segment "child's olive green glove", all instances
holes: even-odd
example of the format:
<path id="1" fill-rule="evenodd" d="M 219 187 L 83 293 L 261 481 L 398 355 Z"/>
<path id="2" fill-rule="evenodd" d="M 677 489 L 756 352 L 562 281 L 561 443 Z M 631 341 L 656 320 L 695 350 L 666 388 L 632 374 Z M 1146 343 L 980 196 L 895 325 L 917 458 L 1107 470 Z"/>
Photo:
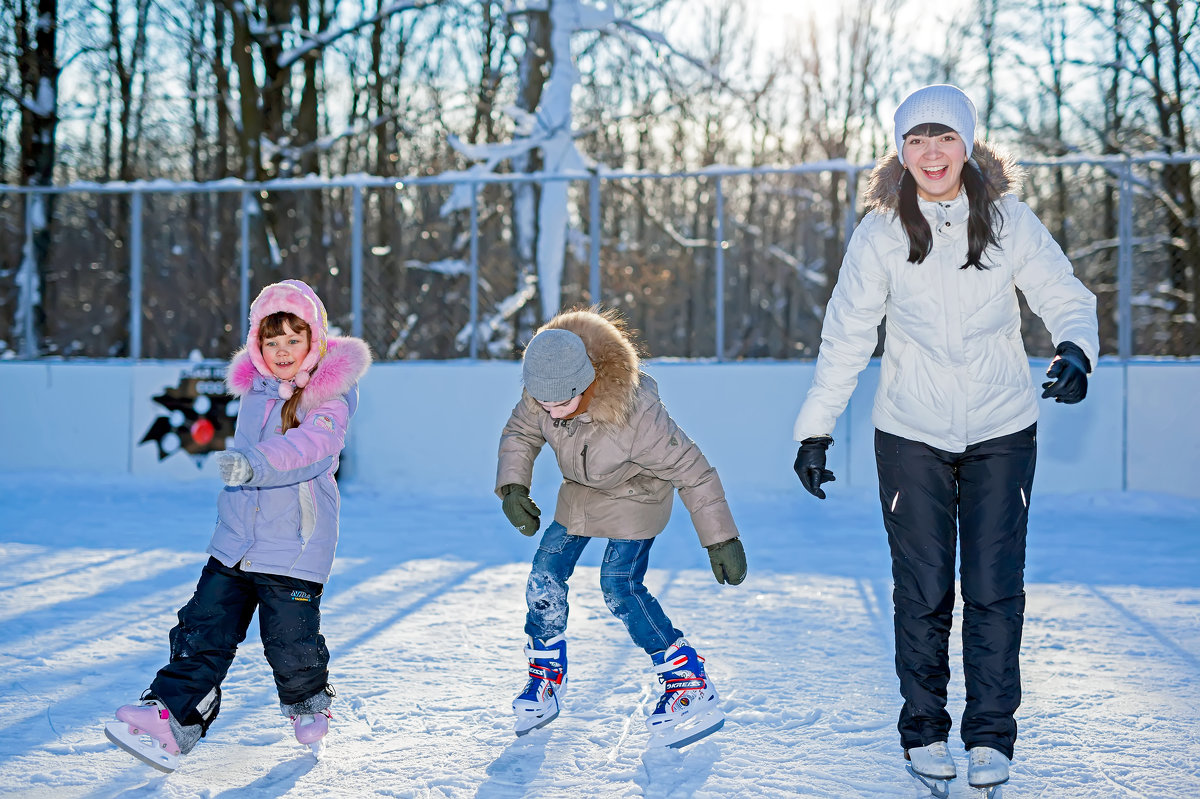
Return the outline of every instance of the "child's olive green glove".
<path id="1" fill-rule="evenodd" d="M 506 484 L 501 488 L 502 500 L 502 510 L 510 522 L 518 531 L 527 536 L 534 536 L 540 527 L 540 510 L 536 504 L 529 496 L 529 487 L 517 484 Z"/>
<path id="2" fill-rule="evenodd" d="M 738 585 L 745 579 L 747 572 L 747 566 L 744 548 L 738 537 L 729 540 L 707 546 L 711 566 L 718 583 L 725 584 Z"/>

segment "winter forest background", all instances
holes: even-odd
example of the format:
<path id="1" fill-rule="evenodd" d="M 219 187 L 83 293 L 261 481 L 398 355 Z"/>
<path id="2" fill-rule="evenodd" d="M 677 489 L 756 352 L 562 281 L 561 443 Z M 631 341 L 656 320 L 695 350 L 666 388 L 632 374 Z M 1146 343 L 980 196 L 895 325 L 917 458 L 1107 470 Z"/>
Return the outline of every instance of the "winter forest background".
<path id="1" fill-rule="evenodd" d="M 0 0 L 0 352 L 6 357 L 224 357 L 240 343 L 239 302 L 269 281 L 297 276 L 317 286 L 337 327 L 364 336 L 381 359 L 512 358 L 534 327 L 560 307 L 598 301 L 623 309 L 653 356 L 794 358 L 815 356 L 821 318 L 872 161 L 890 147 L 890 114 L 903 94 L 926 82 L 956 82 L 978 101 L 981 134 L 1015 151 L 1030 169 L 1022 194 L 1054 233 L 1100 301 L 1103 353 L 1186 357 L 1200 354 L 1196 304 L 1200 278 L 1200 215 L 1197 211 L 1200 3 L 1175 0 L 966 0 L 930 5 L 884 0 L 828 3 L 757 0 L 632 0 L 595 4 L 575 0 Z M 1031 323 L 1030 355 L 1052 352 L 1045 331 Z"/>

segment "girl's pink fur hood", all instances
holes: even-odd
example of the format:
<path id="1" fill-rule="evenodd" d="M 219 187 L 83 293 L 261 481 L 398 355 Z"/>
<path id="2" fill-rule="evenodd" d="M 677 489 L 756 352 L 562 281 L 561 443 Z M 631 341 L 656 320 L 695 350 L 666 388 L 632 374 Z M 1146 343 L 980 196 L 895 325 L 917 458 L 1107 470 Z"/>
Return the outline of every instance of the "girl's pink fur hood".
<path id="1" fill-rule="evenodd" d="M 372 361 L 370 350 L 363 340 L 353 337 L 329 337 L 327 353 L 319 362 L 301 396 L 299 408 L 299 416 L 327 401 L 345 394 L 363 377 Z M 231 394 L 240 397 L 249 392 L 256 376 L 260 376 L 247 348 L 243 347 L 232 356 L 226 378 L 226 384 Z"/>

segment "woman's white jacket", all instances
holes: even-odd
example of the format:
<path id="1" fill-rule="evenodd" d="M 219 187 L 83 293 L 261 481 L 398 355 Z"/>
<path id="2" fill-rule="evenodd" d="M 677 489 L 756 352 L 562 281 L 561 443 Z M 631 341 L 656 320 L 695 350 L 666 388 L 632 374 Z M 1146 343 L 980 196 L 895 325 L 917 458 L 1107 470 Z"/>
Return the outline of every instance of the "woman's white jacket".
<path id="1" fill-rule="evenodd" d="M 1020 178 L 1012 159 L 978 141 L 972 156 L 991 181 L 1002 220 L 998 248 L 988 248 L 982 260 L 989 269 L 961 268 L 966 261 L 968 204 L 965 191 L 949 202 L 918 201 L 933 232 L 933 250 L 921 264 L 908 262 L 908 241 L 896 212 L 901 165 L 894 153 L 882 160 L 873 171 L 866 198 L 872 209 L 854 231 L 825 315 L 813 383 L 794 425 L 796 441 L 832 432 L 876 346 L 878 324 L 886 318 L 884 351 L 872 418 L 877 429 L 951 452 L 962 452 L 971 444 L 1022 430 L 1038 419 L 1037 394 L 1022 338 L 1017 288 L 1046 326 L 1055 345 L 1072 340 L 1095 365 L 1099 349 L 1095 297 L 1076 277 L 1064 253 L 1032 211 L 1009 192 Z"/>

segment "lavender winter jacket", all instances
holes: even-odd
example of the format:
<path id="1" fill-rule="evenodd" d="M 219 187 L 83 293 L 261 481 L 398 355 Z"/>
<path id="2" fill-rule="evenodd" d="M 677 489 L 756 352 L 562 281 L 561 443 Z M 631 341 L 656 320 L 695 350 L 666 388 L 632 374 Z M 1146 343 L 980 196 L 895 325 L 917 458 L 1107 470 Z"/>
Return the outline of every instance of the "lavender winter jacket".
<path id="1" fill-rule="evenodd" d="M 324 583 L 329 579 L 338 538 L 340 497 L 334 477 L 350 419 L 358 406 L 358 383 L 372 359 L 365 343 L 355 337 L 330 337 L 328 350 L 303 392 L 298 410 L 299 426 L 280 434 L 282 405 L 278 379 L 265 377 L 255 368 L 245 348 L 234 355 L 227 374 L 228 390 L 240 399 L 233 446 L 248 457 L 254 476 L 247 485 L 224 488 L 218 500 L 218 521 L 208 552 L 230 568 L 239 563 L 245 571 L 284 575 Z"/>

